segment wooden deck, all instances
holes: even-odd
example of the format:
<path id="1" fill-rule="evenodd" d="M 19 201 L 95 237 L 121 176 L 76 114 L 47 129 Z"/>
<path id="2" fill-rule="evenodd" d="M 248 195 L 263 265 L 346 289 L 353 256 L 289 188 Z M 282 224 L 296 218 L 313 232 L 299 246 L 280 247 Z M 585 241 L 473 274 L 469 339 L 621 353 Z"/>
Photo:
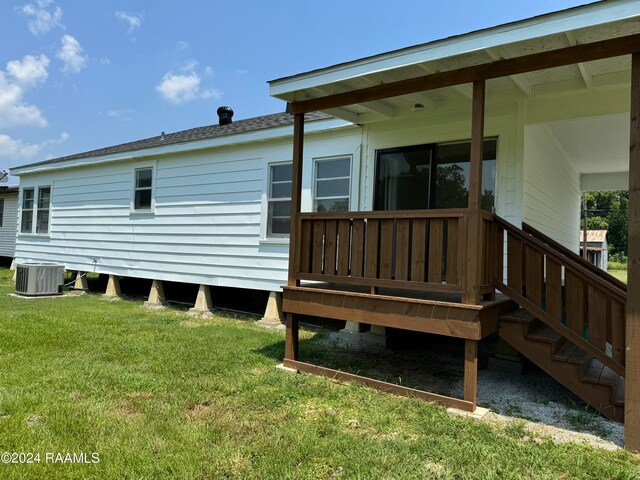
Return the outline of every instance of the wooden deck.
<path id="1" fill-rule="evenodd" d="M 483 301 L 478 305 L 461 304 L 461 294 L 409 291 L 393 289 L 380 289 L 374 295 L 365 287 L 336 285 L 324 283 L 283 287 L 283 312 L 292 314 L 337 319 L 443 335 L 473 340 L 478 340 L 498 331 L 498 317 L 504 313 L 514 309 L 517 305 L 504 296 L 498 295 L 494 301 Z"/>

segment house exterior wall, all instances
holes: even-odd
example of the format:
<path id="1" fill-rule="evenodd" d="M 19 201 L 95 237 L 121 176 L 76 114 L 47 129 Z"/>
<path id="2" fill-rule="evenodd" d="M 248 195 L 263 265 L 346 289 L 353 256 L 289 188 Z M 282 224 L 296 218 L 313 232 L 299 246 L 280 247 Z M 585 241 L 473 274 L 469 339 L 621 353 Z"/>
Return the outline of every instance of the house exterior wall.
<path id="1" fill-rule="evenodd" d="M 288 239 L 266 239 L 266 197 L 270 163 L 291 162 L 292 152 L 289 137 L 272 141 L 256 142 L 236 146 L 66 169 L 22 175 L 21 188 L 51 184 L 51 215 L 49 235 L 18 234 L 15 260 L 19 262 L 45 261 L 63 263 L 67 269 L 170 281 L 277 291 L 286 282 L 288 263 Z M 311 210 L 311 167 L 313 158 L 341 155 L 353 155 L 353 191 L 358 191 L 361 133 L 357 126 L 345 130 L 309 135 L 306 140 L 303 208 Z M 134 168 L 154 165 L 154 213 L 146 214 L 132 212 Z"/>
<path id="2" fill-rule="evenodd" d="M 0 200 L 4 201 L 2 224 L 0 227 L 0 256 L 7 257 L 13 257 L 14 255 L 16 240 L 16 235 L 18 208 L 18 192 L 13 192 L 9 193 L 0 193 Z"/>
<path id="3" fill-rule="evenodd" d="M 525 127 L 523 176 L 524 184 L 523 221 L 529 224 L 577 253 L 579 249 L 580 185 L 580 174 L 570 163 L 561 149 L 543 125 L 530 125 Z"/>

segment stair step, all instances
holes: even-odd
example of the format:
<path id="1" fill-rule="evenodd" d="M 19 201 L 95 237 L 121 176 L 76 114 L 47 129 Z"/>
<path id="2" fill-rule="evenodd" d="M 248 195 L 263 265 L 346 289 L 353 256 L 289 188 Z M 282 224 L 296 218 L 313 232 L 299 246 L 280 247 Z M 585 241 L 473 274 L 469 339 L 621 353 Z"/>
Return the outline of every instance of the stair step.
<path id="1" fill-rule="evenodd" d="M 583 381 L 590 383 L 598 384 L 602 385 L 615 386 L 619 380 L 620 376 L 611 369 L 595 358 L 589 362 L 583 377 Z"/>
<path id="2" fill-rule="evenodd" d="M 553 356 L 554 360 L 563 361 L 580 365 L 584 364 L 587 361 L 591 358 L 588 354 L 574 344 L 570 342 L 566 342 Z"/>
<path id="3" fill-rule="evenodd" d="M 563 337 L 553 329 L 547 325 L 543 324 L 534 331 L 528 334 L 527 337 L 528 339 L 538 341 L 550 343 L 554 343 L 560 341 Z"/>
<path id="4" fill-rule="evenodd" d="M 521 323 L 526 324 L 536 320 L 536 317 L 526 310 L 521 308 L 508 312 L 500 316 L 498 320 L 508 322 Z"/>
<path id="5" fill-rule="evenodd" d="M 624 405 L 625 395 L 625 379 L 620 375 L 613 390 L 613 395 L 612 399 L 613 403 L 620 406 Z"/>

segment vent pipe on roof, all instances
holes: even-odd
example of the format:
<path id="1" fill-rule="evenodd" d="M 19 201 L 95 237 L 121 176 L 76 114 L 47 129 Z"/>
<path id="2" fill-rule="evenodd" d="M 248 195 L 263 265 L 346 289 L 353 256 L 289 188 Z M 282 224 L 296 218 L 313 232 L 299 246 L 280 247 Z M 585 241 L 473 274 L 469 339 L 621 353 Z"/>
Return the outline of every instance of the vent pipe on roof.
<path id="1" fill-rule="evenodd" d="M 232 118 L 234 113 L 231 107 L 226 106 L 222 106 L 217 109 L 217 113 L 219 117 L 219 124 L 222 125 L 226 125 L 232 123 Z"/>

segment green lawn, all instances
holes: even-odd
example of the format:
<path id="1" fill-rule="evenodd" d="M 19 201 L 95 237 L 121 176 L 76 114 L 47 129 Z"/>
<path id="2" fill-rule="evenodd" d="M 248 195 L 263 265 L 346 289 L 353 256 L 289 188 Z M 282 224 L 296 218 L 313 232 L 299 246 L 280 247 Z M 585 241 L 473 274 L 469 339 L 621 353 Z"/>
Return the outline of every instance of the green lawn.
<path id="1" fill-rule="evenodd" d="M 98 295 L 30 301 L 6 296 L 13 290 L 8 270 L 0 270 L 0 452 L 40 452 L 41 464 L 0 465 L 0 478 L 210 479 L 225 478 L 281 479 L 421 478 L 504 479 L 516 478 L 547 479 L 639 479 L 640 460 L 624 451 L 608 452 L 581 444 L 557 444 L 547 438 L 533 438 L 516 424 L 503 428 L 448 415 L 443 408 L 412 399 L 399 398 L 355 385 L 344 385 L 313 376 L 287 374 L 275 369 L 284 352 L 284 333 L 257 328 L 250 319 L 215 318 L 210 320 L 195 319 L 178 310 L 148 311 L 137 301 L 107 302 Z M 46 464 L 45 453 L 99 453 L 99 464 Z M 302 349 L 319 350 L 317 334 L 302 333 Z"/>
<path id="2" fill-rule="evenodd" d="M 627 270 L 608 270 L 608 273 L 613 276 L 626 283 L 627 283 Z"/>

